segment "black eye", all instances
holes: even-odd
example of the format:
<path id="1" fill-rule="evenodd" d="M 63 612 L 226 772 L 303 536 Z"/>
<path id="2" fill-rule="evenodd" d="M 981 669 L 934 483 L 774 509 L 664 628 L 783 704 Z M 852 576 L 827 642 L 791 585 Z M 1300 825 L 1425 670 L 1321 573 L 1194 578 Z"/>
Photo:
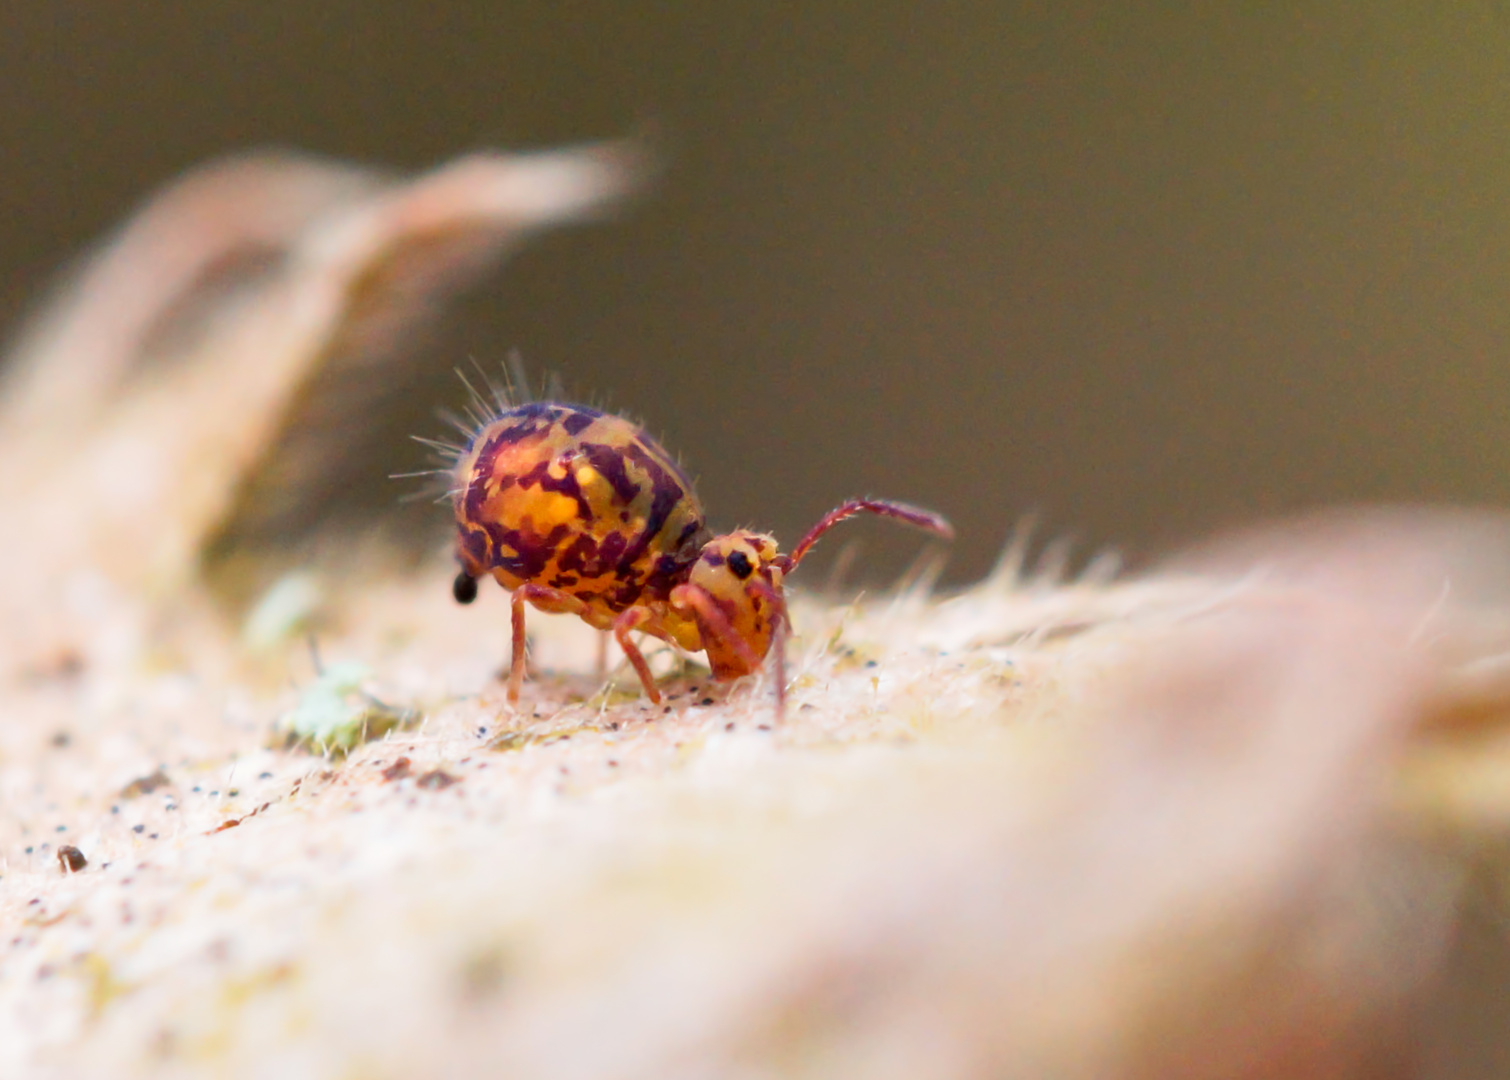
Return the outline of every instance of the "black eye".
<path id="1" fill-rule="evenodd" d="M 732 571 L 739 579 L 744 580 L 750 576 L 754 568 L 747 555 L 742 551 L 736 550 L 727 557 L 727 564 Z"/>
<path id="2" fill-rule="evenodd" d="M 453 595 L 456 601 L 461 604 L 471 604 L 477 597 L 477 580 L 463 571 L 455 579 L 453 583 Z"/>

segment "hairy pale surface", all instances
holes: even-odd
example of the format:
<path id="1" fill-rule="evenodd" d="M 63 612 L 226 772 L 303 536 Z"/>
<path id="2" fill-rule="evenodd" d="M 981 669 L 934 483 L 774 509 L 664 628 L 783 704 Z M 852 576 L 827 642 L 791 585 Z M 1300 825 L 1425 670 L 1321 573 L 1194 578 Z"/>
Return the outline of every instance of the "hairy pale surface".
<path id="1" fill-rule="evenodd" d="M 388 371 L 398 302 L 376 284 L 442 235 L 454 255 L 575 212 L 623 187 L 622 166 L 599 154 L 466 163 L 405 186 L 342 170 L 278 166 L 282 196 L 233 168 L 156 203 L 25 346 L 0 426 L 0 631 L 0 1076 L 744 1078 L 1469 1076 L 1504 1072 L 1504 840 L 1510 829 L 1509 525 L 1497 516 L 1439 512 L 1344 514 L 1229 540 L 1141 579 L 1065 575 L 1011 551 L 993 578 L 951 597 L 930 595 L 926 572 L 886 597 L 852 603 L 795 594 L 786 717 L 777 723 L 770 672 L 721 685 L 665 648 L 652 654 L 668 704 L 653 708 L 613 652 L 607 685 L 594 675 L 598 635 L 578 619 L 531 615 L 533 673 L 518 709 L 504 701 L 508 598 L 496 588 L 458 608 L 442 558 L 414 568 L 347 536 L 338 563 L 311 564 L 272 541 L 248 563 L 219 559 L 226 534 L 252 535 L 304 476 L 267 465 L 268 440 L 292 438 L 315 371 L 339 362 Z M 210 317 L 189 356 L 155 369 L 141 327 L 159 323 L 227 230 L 300 254 Z M 111 385 L 64 425 L 96 375 Z M 205 417 L 228 401 L 244 408 L 230 426 Z"/>
<path id="2" fill-rule="evenodd" d="M 0 906 L 10 936 L 0 976 L 0 1043 L 5 1075 L 195 1075 L 823 1076 L 1104 1075 L 1206 1075 L 1224 1061 L 1241 1075 L 1350 1075 L 1422 1053 L 1405 1026 L 1442 961 L 1462 867 L 1444 844 L 1427 842 L 1395 796 L 1454 661 L 1413 643 L 1415 607 L 1358 594 L 1184 577 L 1120 585 L 1034 587 L 998 580 L 942 602 L 913 595 L 856 607 L 798 604 L 793 693 L 779 727 L 764 678 L 714 688 L 694 670 L 669 680 L 669 708 L 651 708 L 626 678 L 601 691 L 591 675 L 594 634 L 577 620 L 541 618 L 535 657 L 542 671 L 513 713 L 494 674 L 504 650 L 504 594 L 456 610 L 438 572 L 353 599 L 321 644 L 330 662 L 365 662 L 375 697 L 421 711 L 422 722 L 329 760 L 265 744 L 300 690 L 273 693 L 128 656 L 10 686 L 0 776 L 6 803 Z M 65 874 L 56 853 L 76 844 L 89 865 Z M 295 683 L 315 679 L 297 648 L 288 650 Z"/>

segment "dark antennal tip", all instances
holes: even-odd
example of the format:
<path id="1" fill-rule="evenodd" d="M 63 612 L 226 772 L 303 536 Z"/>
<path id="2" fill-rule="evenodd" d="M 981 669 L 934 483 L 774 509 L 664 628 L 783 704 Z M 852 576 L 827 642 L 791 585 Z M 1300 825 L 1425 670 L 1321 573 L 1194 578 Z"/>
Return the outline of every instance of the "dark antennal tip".
<path id="1" fill-rule="evenodd" d="M 952 541 L 956 539 L 956 530 L 950 521 L 940 515 L 934 514 L 933 519 L 926 528 L 945 540 Z"/>
<path id="2" fill-rule="evenodd" d="M 478 591 L 477 586 L 477 579 L 462 570 L 453 581 L 453 598 L 460 604 L 466 605 L 471 603 L 476 599 Z"/>

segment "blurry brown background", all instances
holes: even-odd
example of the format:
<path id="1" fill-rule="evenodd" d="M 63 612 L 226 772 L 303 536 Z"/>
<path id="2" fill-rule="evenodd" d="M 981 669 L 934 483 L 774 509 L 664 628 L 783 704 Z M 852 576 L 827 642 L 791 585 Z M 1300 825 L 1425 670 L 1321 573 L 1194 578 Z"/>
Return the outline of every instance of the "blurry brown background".
<path id="1" fill-rule="evenodd" d="M 1510 503 L 1510 8 L 1502 3 L 1234 5 L 1128 12 L 1132 5 L 838 3 L 723 5 L 288 2 L 126 5 L 97 0 L 0 6 L 0 316 L 9 327 L 65 261 L 183 167 L 224 152 L 269 144 L 415 169 L 478 146 L 539 146 L 654 127 L 668 168 L 656 188 L 616 222 L 547 236 L 459 306 L 442 340 L 425 348 L 429 386 L 364 432 L 372 470 L 350 498 L 386 510 L 394 497 L 385 475 L 423 460 L 403 432 L 435 433 L 432 406 L 460 403 L 451 365 L 471 355 L 490 365 L 518 345 L 534 370 L 557 369 L 575 394 L 638 415 L 689 463 L 716 525 L 770 526 L 788 540 L 840 498 L 861 492 L 915 500 L 948 512 L 962 531 L 950 572 L 958 580 L 984 571 L 1015 518 L 1036 507 L 1052 528 L 1141 556 L 1212 524 L 1319 502 L 1370 497 Z M 874 523 L 855 527 L 876 570 L 896 571 L 917 542 Z"/>

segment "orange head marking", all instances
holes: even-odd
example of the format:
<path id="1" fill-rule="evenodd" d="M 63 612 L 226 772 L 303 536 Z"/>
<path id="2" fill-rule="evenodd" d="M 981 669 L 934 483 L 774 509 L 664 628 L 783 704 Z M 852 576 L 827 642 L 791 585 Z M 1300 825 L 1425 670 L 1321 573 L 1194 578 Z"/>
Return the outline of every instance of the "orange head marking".
<path id="1" fill-rule="evenodd" d="M 755 672 L 770 650 L 777 624 L 785 615 L 781 589 L 783 576 L 776 541 L 771 536 L 742 530 L 716 537 L 703 546 L 686 582 L 673 591 L 672 604 L 694 615 L 713 675 L 722 681 Z"/>

